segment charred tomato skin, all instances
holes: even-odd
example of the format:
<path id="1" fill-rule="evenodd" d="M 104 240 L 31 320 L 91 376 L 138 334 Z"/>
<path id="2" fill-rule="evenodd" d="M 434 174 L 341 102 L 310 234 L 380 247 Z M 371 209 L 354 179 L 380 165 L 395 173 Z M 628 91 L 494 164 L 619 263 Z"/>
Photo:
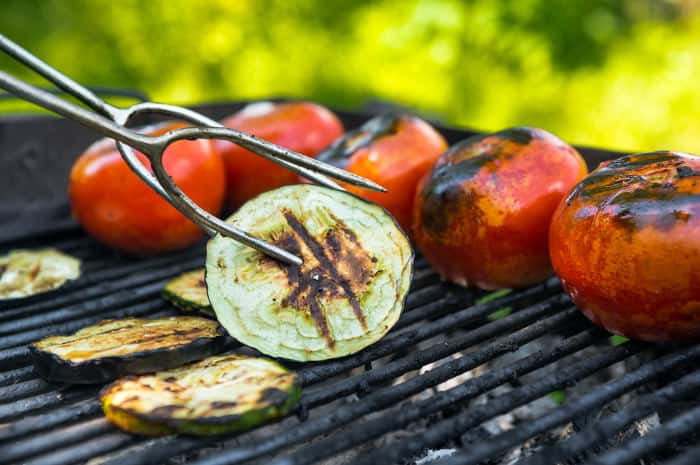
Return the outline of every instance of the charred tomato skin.
<path id="1" fill-rule="evenodd" d="M 632 338 L 650 341 L 700 340 L 700 157 L 676 152 L 654 152 L 627 156 L 602 164 L 580 183 L 559 206 L 552 219 L 549 238 L 551 259 L 555 270 L 573 301 L 590 320 L 612 332 Z"/>
<path id="2" fill-rule="evenodd" d="M 370 124 L 374 121 L 379 122 L 379 126 L 385 126 L 373 136 L 368 144 L 364 144 L 350 153 L 324 159 L 325 152 L 318 158 L 376 182 L 388 190 L 384 193 L 372 191 L 349 185 L 342 186 L 349 191 L 383 207 L 393 215 L 404 230 L 410 232 L 413 204 L 417 184 L 448 146 L 443 136 L 424 120 L 410 115 L 383 115 L 367 122 Z M 385 120 L 389 124 L 382 124 L 381 119 Z"/>
<path id="3" fill-rule="evenodd" d="M 413 214 L 413 237 L 419 249 L 444 279 L 465 286 L 477 286 L 484 289 L 513 288 L 526 286 L 542 280 L 551 274 L 547 238 L 551 216 L 561 200 L 587 172 L 585 162 L 575 149 L 542 129 L 518 127 L 490 134 L 471 137 L 453 146 L 439 158 L 431 171 L 421 181 L 417 189 Z"/>
<path id="4" fill-rule="evenodd" d="M 221 122 L 224 126 L 254 135 L 268 141 L 311 157 L 316 155 L 344 133 L 342 124 L 335 114 L 323 106 L 308 102 L 291 102 L 281 103 L 260 102 L 249 105 Z M 298 178 L 296 174 L 237 145 L 223 141 L 215 141 L 217 149 L 224 158 L 228 185 L 227 202 L 230 210 L 235 210 L 247 201 L 264 192 L 286 185 L 298 183 Z"/>
<path id="5" fill-rule="evenodd" d="M 142 256 L 157 255 L 185 248 L 193 244 L 203 235 L 203 231 L 152 190 L 132 171 L 121 157 L 113 141 L 104 139 L 90 146 L 75 162 L 70 173 L 69 194 L 73 216 L 97 240 L 115 249 L 128 254 Z M 223 161 L 211 142 L 206 140 L 178 141 L 167 148 L 163 158 L 164 168 L 175 182 L 194 202 L 212 214 L 218 214 L 223 206 L 226 183 Z M 186 126 L 182 123 L 171 122 L 144 129 L 145 134 L 157 135 Z M 150 169 L 150 164 L 144 155 L 136 153 L 140 160 Z"/>

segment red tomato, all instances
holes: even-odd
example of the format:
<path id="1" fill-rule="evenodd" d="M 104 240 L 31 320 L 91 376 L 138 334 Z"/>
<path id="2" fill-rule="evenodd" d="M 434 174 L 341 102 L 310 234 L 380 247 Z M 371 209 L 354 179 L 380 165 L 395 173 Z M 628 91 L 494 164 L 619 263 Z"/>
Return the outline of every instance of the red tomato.
<path id="1" fill-rule="evenodd" d="M 313 157 L 343 134 L 342 123 L 331 111 L 319 105 L 307 102 L 279 103 L 261 102 L 249 105 L 237 113 L 223 120 L 222 123 L 227 127 L 251 134 L 297 152 Z M 226 167 L 228 187 L 228 205 L 230 209 L 236 209 L 245 202 L 263 192 L 285 185 L 297 183 L 298 179 L 296 174 L 237 145 L 223 141 L 215 141 L 217 148 L 223 155 Z"/>
<path id="2" fill-rule="evenodd" d="M 102 243 L 121 251 L 136 255 L 153 255 L 185 248 L 202 236 L 202 230 L 154 192 L 130 169 L 116 148 L 114 141 L 105 139 L 97 142 L 87 149 L 75 163 L 70 174 L 69 193 L 73 215 L 90 234 Z M 196 203 L 210 213 L 218 214 L 223 204 L 226 183 L 223 161 L 209 140 L 177 141 L 166 150 L 163 160 L 165 169 L 179 187 Z M 178 123 L 168 123 L 144 130 L 149 134 L 158 135 L 185 125 Z M 146 166 L 150 166 L 145 156 L 137 152 L 138 157 Z"/>
<path id="3" fill-rule="evenodd" d="M 345 185 L 346 189 L 386 208 L 406 231 L 410 231 L 412 211 L 416 186 L 423 175 L 428 171 L 439 155 L 447 149 L 447 144 L 443 137 L 428 123 L 418 118 L 406 115 L 402 116 L 385 115 L 374 118 L 357 130 L 349 133 L 332 147 L 320 154 L 317 159 L 328 162 L 376 182 L 388 189 L 386 193 L 375 192 L 353 186 Z M 366 142 L 356 145 L 359 138 L 367 138 Z"/>
<path id="4" fill-rule="evenodd" d="M 651 341 L 700 340 L 700 157 L 676 152 L 656 152 L 628 156 L 602 164 L 579 184 L 559 206 L 553 217 L 550 229 L 549 242 L 552 264 L 573 301 L 592 321 L 611 331 L 628 337 Z"/>
<path id="5" fill-rule="evenodd" d="M 475 285 L 485 289 L 520 287 L 535 283 L 546 278 L 551 272 L 547 243 L 548 228 L 551 217 L 559 202 L 587 172 L 584 160 L 573 148 L 543 130 L 530 128 L 514 128 L 495 133 L 469 138 L 454 146 L 441 156 L 430 173 L 423 178 L 417 189 L 414 211 L 414 239 L 425 257 L 445 279 L 463 285 Z"/>

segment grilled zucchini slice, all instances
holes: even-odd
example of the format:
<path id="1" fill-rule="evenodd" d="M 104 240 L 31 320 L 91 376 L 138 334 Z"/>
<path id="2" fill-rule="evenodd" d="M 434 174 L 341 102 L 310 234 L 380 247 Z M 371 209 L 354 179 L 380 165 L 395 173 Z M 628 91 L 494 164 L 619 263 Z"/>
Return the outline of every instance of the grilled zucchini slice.
<path id="1" fill-rule="evenodd" d="M 162 294 L 165 299 L 172 303 L 176 307 L 186 311 L 193 311 L 201 313 L 208 316 L 215 316 L 215 315 L 208 298 L 205 280 L 205 273 L 204 269 L 200 269 L 187 272 L 182 274 L 169 281 L 165 286 Z"/>
<path id="2" fill-rule="evenodd" d="M 76 279 L 80 276 L 80 260 L 70 256 L 56 249 L 49 248 L 35 250 L 23 249 L 18 249 L 0 257 L 0 300 L 20 299 L 43 293 L 58 288 L 68 281 Z"/>
<path id="3" fill-rule="evenodd" d="M 248 202 L 226 221 L 302 257 L 305 263 L 300 267 L 285 265 L 231 239 L 218 235 L 207 244 L 206 277 L 209 298 L 218 319 L 233 337 L 267 355 L 299 361 L 321 360 L 344 356 L 356 352 L 380 339 L 398 321 L 410 283 L 414 254 L 406 236 L 391 216 L 382 208 L 348 193 L 312 185 L 293 185 L 267 192 Z"/>
<path id="4" fill-rule="evenodd" d="M 183 367 L 142 376 L 121 379 L 104 388 L 101 394 L 102 407 L 107 418 L 123 430 L 133 433 L 147 435 L 159 435 L 177 432 L 198 435 L 207 435 L 246 430 L 270 420 L 286 415 L 296 403 L 301 393 L 300 383 L 296 375 L 275 362 L 268 359 L 229 354 L 209 358 Z"/>
<path id="5" fill-rule="evenodd" d="M 204 358 L 221 351 L 226 339 L 225 333 L 218 323 L 207 318 L 188 316 L 153 319 L 131 318 L 102 321 L 96 325 L 83 328 L 72 335 L 48 337 L 29 346 L 32 360 L 40 376 L 49 381 L 83 384 L 106 382 L 126 374 L 139 374 L 173 367 Z"/>

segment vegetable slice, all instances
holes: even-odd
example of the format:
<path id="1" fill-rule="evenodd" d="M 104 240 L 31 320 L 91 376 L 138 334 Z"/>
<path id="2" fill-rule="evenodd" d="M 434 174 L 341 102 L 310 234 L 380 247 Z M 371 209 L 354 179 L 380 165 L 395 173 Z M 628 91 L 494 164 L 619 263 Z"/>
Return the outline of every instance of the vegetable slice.
<path id="1" fill-rule="evenodd" d="M 208 298 L 204 274 L 204 269 L 199 269 L 181 274 L 168 282 L 163 289 L 163 297 L 177 307 L 186 311 L 195 311 L 210 316 L 215 316 L 215 315 Z"/>
<path id="2" fill-rule="evenodd" d="M 5 255 L 0 257 L 0 300 L 18 299 L 28 297 L 58 288 L 67 281 L 77 279 L 80 275 L 80 260 L 70 256 L 56 249 L 49 248 L 35 250 L 23 249 L 14 250 Z"/>
<path id="3" fill-rule="evenodd" d="M 200 317 L 181 316 L 156 319 L 132 318 L 102 321 L 96 325 L 83 328 L 72 335 L 48 337 L 29 346 L 34 365 L 41 376 L 50 381 L 84 384 L 110 381 L 121 375 L 144 373 L 177 366 L 215 354 L 221 350 L 227 337 L 216 321 Z"/>
<path id="4" fill-rule="evenodd" d="M 351 354 L 379 340 L 398 320 L 409 287 L 413 260 L 413 253 L 408 240 L 395 221 L 384 209 L 348 193 L 311 185 L 285 186 L 263 194 L 247 203 L 226 221 L 302 257 L 305 263 L 300 268 L 279 263 L 242 244 L 219 235 L 208 242 L 207 249 L 206 276 L 209 297 L 218 319 L 232 336 L 268 355 L 301 361 L 322 360 Z"/>
<path id="5" fill-rule="evenodd" d="M 103 411 L 108 419 L 127 432 L 148 435 L 157 435 L 178 432 L 200 435 L 207 435 L 246 430 L 274 418 L 285 416 L 296 403 L 301 393 L 300 383 L 296 375 L 275 362 L 268 359 L 229 354 L 209 358 L 186 366 L 149 375 L 121 379 L 104 388 L 101 394 Z"/>

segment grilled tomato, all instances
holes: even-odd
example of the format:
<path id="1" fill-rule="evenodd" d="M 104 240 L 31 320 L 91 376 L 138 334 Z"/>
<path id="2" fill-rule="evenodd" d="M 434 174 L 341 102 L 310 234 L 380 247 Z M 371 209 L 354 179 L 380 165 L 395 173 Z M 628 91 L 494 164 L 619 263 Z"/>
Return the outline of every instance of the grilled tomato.
<path id="1" fill-rule="evenodd" d="M 258 102 L 247 106 L 237 113 L 223 120 L 222 124 L 230 128 L 249 133 L 268 141 L 308 156 L 314 156 L 344 133 L 342 123 L 331 111 L 319 105 L 307 102 L 292 102 L 284 103 Z M 232 211 L 248 200 L 263 192 L 285 185 L 297 183 L 296 174 L 237 145 L 224 141 L 216 141 L 216 146 L 224 158 L 228 183 L 228 205 Z"/>
<path id="2" fill-rule="evenodd" d="M 46 380 L 79 384 L 105 382 L 125 374 L 135 374 L 173 367 L 209 356 L 220 351 L 225 341 L 224 331 L 214 320 L 198 317 L 183 316 L 154 319 L 132 318 L 105 320 L 95 325 L 86 327 L 71 335 L 47 337 L 29 346 L 30 354 L 38 373 Z"/>
<path id="3" fill-rule="evenodd" d="M 199 435 L 208 435 L 247 430 L 272 419 L 286 415 L 296 403 L 301 393 L 300 383 L 297 376 L 271 360 L 229 354 L 207 358 L 199 362 L 174 369 L 137 377 L 126 377 L 104 388 L 101 394 L 103 411 L 108 419 L 127 432 L 148 435 L 159 435 L 177 432 Z"/>
<path id="4" fill-rule="evenodd" d="M 372 180 L 387 188 L 388 192 L 384 193 L 370 191 L 354 186 L 345 186 L 348 190 L 384 207 L 394 216 L 405 231 L 410 231 L 412 211 L 416 186 L 421 178 L 431 167 L 435 161 L 447 148 L 447 144 L 443 137 L 428 123 L 416 117 L 405 115 L 382 115 L 368 121 L 361 127 L 348 133 L 320 154 L 317 158 Z"/>
<path id="5" fill-rule="evenodd" d="M 136 255 L 154 255 L 188 247 L 202 236 L 202 230 L 149 188 L 127 165 L 112 140 L 102 140 L 89 147 L 75 162 L 70 175 L 69 192 L 73 214 L 86 230 L 99 241 L 120 251 Z M 177 141 L 166 150 L 163 161 L 165 169 L 179 187 L 197 204 L 212 214 L 218 214 L 223 205 L 226 182 L 223 162 L 210 140 Z M 185 126 L 179 123 L 168 123 L 144 129 L 145 134 L 158 135 Z M 150 166 L 145 156 L 136 154 L 145 165 Z"/>
<path id="6" fill-rule="evenodd" d="M 262 194 L 244 205 L 227 221 L 302 258 L 302 266 L 287 266 L 231 239 L 218 235 L 207 244 L 206 282 L 211 303 L 218 319 L 233 337 L 267 355 L 301 361 L 322 360 L 351 354 L 377 341 L 394 325 L 400 316 L 412 273 L 413 254 L 407 238 L 389 214 L 382 208 L 348 193 L 313 185 L 296 185 L 284 187 Z"/>
<path id="7" fill-rule="evenodd" d="M 414 210 L 413 236 L 419 249 L 444 279 L 466 286 L 473 285 L 486 289 L 521 287 L 540 281 L 552 272 L 546 243 L 550 219 L 559 202 L 587 172 L 586 165 L 577 151 L 551 134 L 539 129 L 521 127 L 469 138 L 453 146 L 438 159 L 431 172 L 422 179 L 417 189 Z"/>
<path id="8" fill-rule="evenodd" d="M 676 152 L 656 152 L 627 156 L 602 164 L 579 184 L 559 206 L 552 219 L 549 240 L 552 263 L 564 286 L 578 307 L 594 322 L 615 333 L 646 341 L 700 340 L 700 157 Z"/>

